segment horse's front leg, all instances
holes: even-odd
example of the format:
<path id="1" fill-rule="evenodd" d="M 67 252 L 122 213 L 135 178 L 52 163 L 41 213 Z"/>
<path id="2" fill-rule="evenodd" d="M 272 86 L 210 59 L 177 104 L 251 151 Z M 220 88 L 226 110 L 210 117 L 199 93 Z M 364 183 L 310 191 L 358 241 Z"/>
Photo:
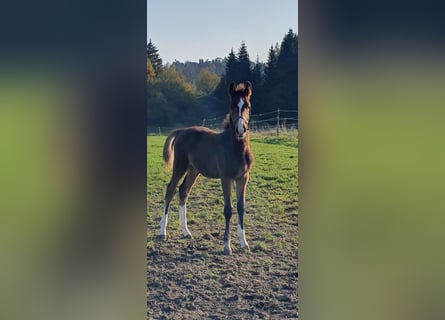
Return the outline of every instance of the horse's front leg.
<path id="1" fill-rule="evenodd" d="M 230 221 L 232 214 L 231 191 L 231 189 L 233 181 L 229 179 L 221 179 L 222 186 L 224 197 L 224 211 L 225 221 L 224 244 L 224 253 L 229 255 L 233 253 L 232 252 L 230 244 Z"/>
<path id="2" fill-rule="evenodd" d="M 243 219 L 244 215 L 245 195 L 247 185 L 249 178 L 249 174 L 247 173 L 241 178 L 236 180 L 237 207 L 238 216 L 238 220 L 237 233 L 240 243 L 242 249 L 244 249 L 248 252 L 250 251 L 249 246 L 246 240 L 245 235 L 244 223 Z"/>

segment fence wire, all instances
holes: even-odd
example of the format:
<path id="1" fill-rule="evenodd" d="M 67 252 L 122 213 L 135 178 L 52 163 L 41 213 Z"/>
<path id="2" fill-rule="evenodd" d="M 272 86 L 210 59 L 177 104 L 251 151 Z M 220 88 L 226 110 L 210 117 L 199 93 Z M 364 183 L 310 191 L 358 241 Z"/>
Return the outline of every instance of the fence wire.
<path id="1" fill-rule="evenodd" d="M 278 135 L 281 130 L 289 130 L 298 129 L 298 110 L 286 109 L 276 109 L 278 110 L 257 114 L 251 114 L 249 124 L 249 128 L 254 131 L 276 129 Z M 226 114 L 221 115 L 216 117 L 202 119 L 201 123 L 197 123 L 194 125 L 204 126 L 216 130 L 222 130 L 222 123 L 226 116 Z M 151 126 L 147 125 L 147 134 L 152 135 L 166 135 L 176 127 Z"/>

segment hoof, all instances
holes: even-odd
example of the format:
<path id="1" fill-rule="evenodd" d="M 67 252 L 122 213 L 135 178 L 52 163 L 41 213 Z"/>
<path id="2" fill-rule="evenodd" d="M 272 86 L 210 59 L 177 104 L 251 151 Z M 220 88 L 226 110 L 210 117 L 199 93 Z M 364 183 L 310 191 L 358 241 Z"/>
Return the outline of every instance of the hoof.
<path id="1" fill-rule="evenodd" d="M 192 235 L 191 234 L 187 234 L 183 236 L 183 239 L 193 239 Z"/>
<path id="2" fill-rule="evenodd" d="M 157 241 L 165 241 L 167 240 L 167 236 L 165 235 L 157 235 L 156 238 Z"/>
<path id="3" fill-rule="evenodd" d="M 232 250 L 229 248 L 230 249 L 224 248 L 224 255 L 232 255 Z"/>

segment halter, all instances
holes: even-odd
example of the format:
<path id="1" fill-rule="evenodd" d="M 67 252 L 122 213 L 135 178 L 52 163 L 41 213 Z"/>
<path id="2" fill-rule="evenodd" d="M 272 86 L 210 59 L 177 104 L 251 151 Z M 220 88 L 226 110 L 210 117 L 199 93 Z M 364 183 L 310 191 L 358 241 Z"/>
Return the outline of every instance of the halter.
<path id="1" fill-rule="evenodd" d="M 238 122 L 239 119 L 245 120 L 244 121 L 247 126 L 247 130 L 249 130 L 248 126 L 249 120 L 245 119 L 245 118 L 241 116 L 237 116 L 237 118 L 236 119 L 232 119 L 232 117 L 230 114 L 230 118 L 232 122 L 232 124 L 235 128 L 237 122 Z M 250 120 L 250 110 L 249 112 L 249 118 Z"/>

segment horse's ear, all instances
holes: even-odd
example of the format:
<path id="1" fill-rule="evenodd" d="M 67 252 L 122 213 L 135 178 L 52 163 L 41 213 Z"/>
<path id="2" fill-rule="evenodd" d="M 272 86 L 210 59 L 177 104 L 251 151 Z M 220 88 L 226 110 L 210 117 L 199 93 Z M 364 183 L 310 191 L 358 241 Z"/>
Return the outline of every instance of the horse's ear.
<path id="1" fill-rule="evenodd" d="M 250 81 L 248 81 L 244 83 L 245 85 L 245 90 L 244 92 L 245 96 L 250 96 L 252 93 L 252 85 Z"/>
<path id="2" fill-rule="evenodd" d="M 235 84 L 236 83 L 232 82 L 229 87 L 229 95 L 232 96 L 234 95 L 235 91 Z"/>

